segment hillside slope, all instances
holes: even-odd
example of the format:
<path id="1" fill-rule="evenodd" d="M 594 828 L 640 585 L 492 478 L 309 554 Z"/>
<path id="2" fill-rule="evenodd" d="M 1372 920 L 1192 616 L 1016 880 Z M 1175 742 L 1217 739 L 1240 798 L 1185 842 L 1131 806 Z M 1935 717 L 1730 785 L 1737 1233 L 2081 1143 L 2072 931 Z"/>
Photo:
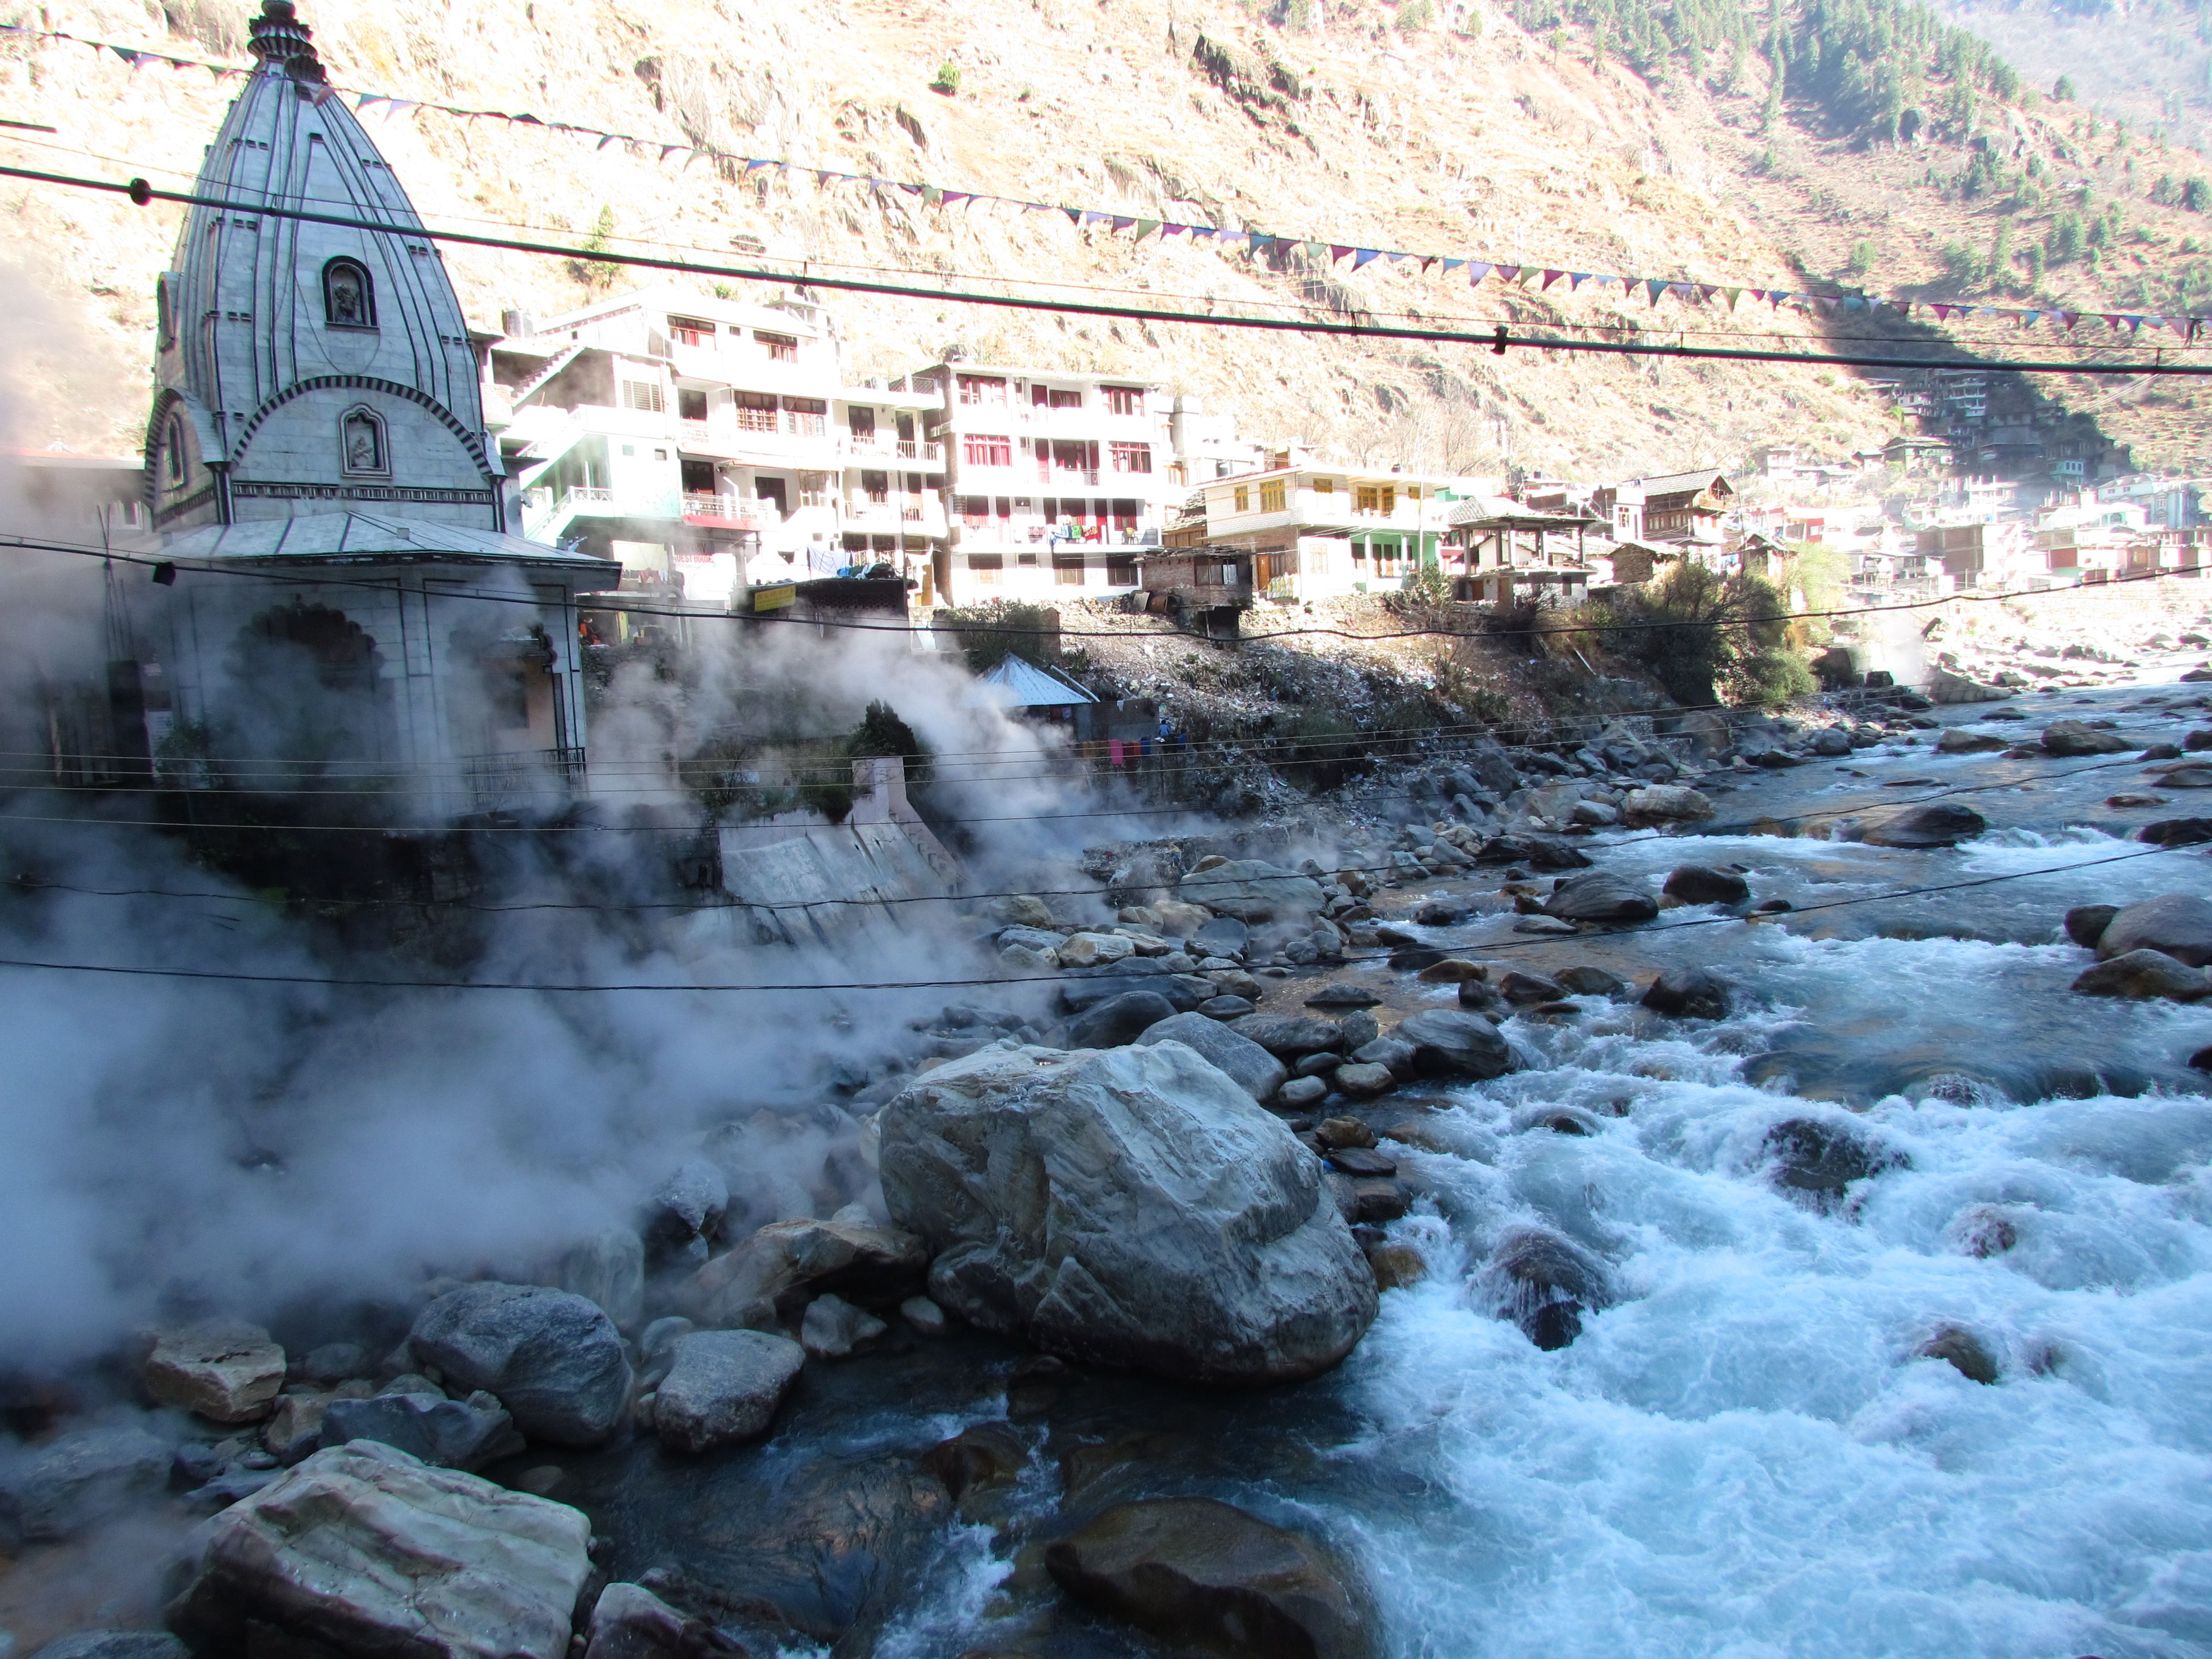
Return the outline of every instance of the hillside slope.
<path id="1" fill-rule="evenodd" d="M 716 1 L 341 4 L 307 10 L 337 85 L 541 114 L 655 137 L 968 189 L 1363 243 L 1759 286 L 1797 285 L 1774 240 L 1736 210 L 1736 179 L 1713 157 L 1703 110 L 1678 110 L 1617 63 L 1599 71 L 1492 16 L 1479 42 L 1444 31 L 1340 27 L 1289 37 L 1252 23 L 1227 28 L 1159 0 L 752 5 Z M 1133 327 L 917 301 L 831 298 L 860 373 L 896 372 L 957 341 L 979 355 L 1149 375 L 1241 412 L 1253 432 L 1477 469 L 1514 461 L 1604 472 L 1730 461 L 1750 442 L 1787 434 L 1844 447 L 1881 435 L 1883 411 L 1837 374 L 1815 370 L 1548 362 L 1460 347 L 1430 349 Z M 1609 315 L 1625 301 L 1468 290 L 1407 264 L 1281 270 L 1183 240 L 1144 243 L 988 205 L 957 210 L 592 147 L 588 141 L 426 112 L 370 123 L 421 208 L 434 222 L 497 221 L 581 234 L 606 220 L 617 246 L 688 248 L 729 259 L 734 236 L 790 258 L 982 282 L 1012 276 L 1160 295 L 1285 299 L 1441 319 Z M 174 212 L 31 187 L 12 190 L 18 261 L 87 337 L 56 349 L 51 318 L 24 346 L 30 385 L 18 441 L 122 450 L 137 441 L 154 283 L 173 234 Z M 0 143 L 19 163 L 178 181 L 192 169 L 229 94 L 203 71 L 131 68 L 78 46 L 4 43 L 9 115 L 56 126 L 57 136 Z M 88 0 L 67 21 L 81 35 L 239 62 L 240 15 L 204 0 L 169 8 L 170 31 L 123 0 Z M 507 305 L 548 313 L 585 295 L 566 262 L 460 251 L 447 254 L 471 317 L 491 326 Z M 1202 33 L 1234 64 L 1279 64 L 1298 93 L 1286 97 L 1206 66 Z M 962 71 L 957 99 L 927 89 L 945 63 Z M 1808 325 L 1788 315 L 1756 326 L 1803 338 Z"/>

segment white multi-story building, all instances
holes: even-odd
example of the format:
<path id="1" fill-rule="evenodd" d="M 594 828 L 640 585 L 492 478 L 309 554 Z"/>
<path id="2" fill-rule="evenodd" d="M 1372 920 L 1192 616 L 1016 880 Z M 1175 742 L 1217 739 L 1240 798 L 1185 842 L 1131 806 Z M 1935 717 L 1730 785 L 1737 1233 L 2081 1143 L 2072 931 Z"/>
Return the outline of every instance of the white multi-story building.
<path id="1" fill-rule="evenodd" d="M 1449 504 L 1458 497 L 1458 477 L 1325 463 L 1294 449 L 1270 454 L 1266 470 L 1203 483 L 1206 543 L 1235 547 L 1253 553 L 1255 590 L 1276 599 L 1308 599 L 1396 589 L 1425 565 L 1434 565 L 1449 526 Z"/>
<path id="2" fill-rule="evenodd" d="M 946 538 L 942 449 L 921 430 L 931 396 L 845 382 L 841 344 L 821 308 L 800 300 L 745 305 L 656 289 L 612 297 L 538 323 L 509 313 L 507 333 L 487 353 L 489 418 L 522 490 L 524 532 L 535 540 L 579 547 L 619 561 L 626 586 L 679 588 L 686 600 L 720 608 L 742 584 L 882 564 L 930 585 Z"/>
<path id="3" fill-rule="evenodd" d="M 1135 588 L 1140 550 L 1159 545 L 1164 507 L 1183 493 L 1168 477 L 1170 440 L 1164 402 L 1152 384 L 1134 379 L 948 362 L 935 364 L 891 384 L 933 396 L 927 434 L 943 444 L 951 503 L 950 547 L 938 574 L 938 588 L 949 602 L 961 605 L 1116 592 Z"/>
<path id="4" fill-rule="evenodd" d="M 1259 441 L 1242 436 L 1234 413 L 1209 411 L 1197 397 L 1179 393 L 1173 399 L 1170 417 L 1170 443 L 1173 458 L 1169 465 L 1170 483 L 1189 489 L 1216 479 L 1261 471 L 1267 465 L 1267 450 Z"/>

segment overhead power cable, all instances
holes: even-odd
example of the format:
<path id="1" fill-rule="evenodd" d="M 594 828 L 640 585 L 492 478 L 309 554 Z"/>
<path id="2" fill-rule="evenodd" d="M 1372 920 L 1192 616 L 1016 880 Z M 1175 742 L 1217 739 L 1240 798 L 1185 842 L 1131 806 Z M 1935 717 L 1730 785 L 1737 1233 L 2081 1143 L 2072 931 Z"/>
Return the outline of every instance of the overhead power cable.
<path id="1" fill-rule="evenodd" d="M 374 977 L 340 977 L 207 969 L 161 968 L 0 957 L 0 969 L 120 976 L 379 989 L 493 991 L 547 994 L 660 993 L 805 993 L 972 988 L 1014 985 L 1048 988 L 1060 981 L 1044 975 L 873 981 L 739 982 L 441 981 Z M 2181 848 L 2158 847 L 2044 870 L 2024 871 L 1854 896 L 1796 908 L 1789 912 L 1721 915 L 1613 930 L 1600 936 L 1610 940 L 1717 926 L 1771 924 L 1789 917 L 1989 886 L 2188 850 Z M 1480 947 L 1486 956 L 1512 956 L 1531 950 L 1577 944 L 1587 950 L 1588 936 L 1510 941 Z M 1384 960 L 1384 952 L 1346 960 Z M 1136 989 L 1146 975 L 1126 975 Z"/>
<path id="2" fill-rule="evenodd" d="M 526 239 L 404 224 L 156 188 L 143 176 L 122 182 L 0 166 L 0 177 L 126 197 L 142 206 L 160 200 L 231 213 L 576 260 L 787 287 L 808 287 L 987 307 L 1116 319 L 1145 323 L 1479 346 L 1502 356 L 1510 349 L 1536 349 L 1593 355 L 1883 368 L 1965 367 L 1991 372 L 2098 375 L 2212 377 L 2212 364 L 2153 361 L 2097 363 L 2051 360 L 1978 359 L 1950 348 L 1951 356 L 1899 356 L 1583 339 L 1519 334 L 1504 322 L 1487 333 L 1300 318 L 1258 318 L 1218 313 L 1009 295 L 690 261 Z"/>

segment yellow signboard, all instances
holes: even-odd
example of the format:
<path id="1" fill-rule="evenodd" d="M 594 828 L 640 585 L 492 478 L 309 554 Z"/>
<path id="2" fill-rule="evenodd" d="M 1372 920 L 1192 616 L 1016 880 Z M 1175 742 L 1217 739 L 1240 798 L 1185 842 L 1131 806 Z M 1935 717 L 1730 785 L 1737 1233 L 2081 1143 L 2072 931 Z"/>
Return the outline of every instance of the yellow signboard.
<path id="1" fill-rule="evenodd" d="M 784 585 L 780 586 L 756 589 L 753 595 L 752 608 L 756 613 L 788 607 L 795 602 L 796 585 Z"/>

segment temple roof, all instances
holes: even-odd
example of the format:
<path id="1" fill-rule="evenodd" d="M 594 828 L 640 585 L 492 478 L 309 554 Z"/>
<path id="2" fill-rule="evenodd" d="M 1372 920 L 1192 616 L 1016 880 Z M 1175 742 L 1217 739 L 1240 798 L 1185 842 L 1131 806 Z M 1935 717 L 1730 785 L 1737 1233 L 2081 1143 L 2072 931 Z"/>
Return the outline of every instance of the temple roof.
<path id="1" fill-rule="evenodd" d="M 525 562 L 605 574 L 618 580 L 622 568 L 613 562 L 487 530 L 360 511 L 349 511 L 204 526 L 173 536 L 164 542 L 162 557 L 176 560 L 233 560 L 359 559 L 368 562 L 425 560 L 456 562 Z"/>

